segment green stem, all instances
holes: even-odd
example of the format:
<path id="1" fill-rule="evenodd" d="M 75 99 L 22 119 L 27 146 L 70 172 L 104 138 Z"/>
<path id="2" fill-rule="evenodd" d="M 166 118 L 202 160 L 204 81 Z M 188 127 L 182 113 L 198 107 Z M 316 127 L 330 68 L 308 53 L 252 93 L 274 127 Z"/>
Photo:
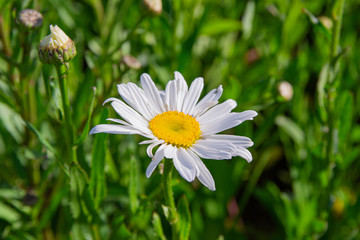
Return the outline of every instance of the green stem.
<path id="1" fill-rule="evenodd" d="M 329 126 L 327 149 L 326 153 L 326 157 L 328 161 L 328 163 L 332 163 L 334 160 L 334 129 L 335 125 L 334 112 L 335 105 L 336 91 L 334 81 L 336 77 L 337 71 L 337 67 L 336 65 L 338 57 L 339 51 L 339 46 L 341 29 L 345 0 L 339 0 L 335 3 L 336 11 L 333 16 L 334 20 L 334 24 L 333 33 L 330 51 L 330 67 L 328 77 L 328 82 L 330 86 L 327 94 L 328 98 L 327 104 L 328 118 L 328 128 Z"/>
<path id="2" fill-rule="evenodd" d="M 55 65 L 57 72 L 59 80 L 60 89 L 62 101 L 64 115 L 65 125 L 67 133 L 67 137 L 68 149 L 71 150 L 71 154 L 68 155 L 72 160 L 73 161 L 77 162 L 76 152 L 76 148 L 74 145 L 74 134 L 73 129 L 70 112 L 70 104 L 68 94 L 68 89 L 67 85 L 68 77 L 68 67 L 67 63 L 59 65 Z"/>
<path id="3" fill-rule="evenodd" d="M 334 23 L 333 34 L 330 52 L 331 50 L 331 60 L 337 59 L 336 58 L 338 54 L 338 50 L 340 38 L 341 28 L 342 24 L 343 12 L 344 8 L 345 0 L 339 0 L 337 3 L 339 4 L 337 10 L 337 11 L 333 17 L 334 19 Z"/>
<path id="4" fill-rule="evenodd" d="M 65 64 L 61 64 L 60 66 L 56 66 L 56 68 L 59 80 L 60 89 L 62 101 L 63 108 L 64 114 L 65 123 L 66 125 L 70 125 L 71 124 L 70 111 L 70 105 L 68 96 L 67 79 L 67 72 L 68 70 Z"/>
<path id="5" fill-rule="evenodd" d="M 120 49 L 124 42 L 128 41 L 135 31 L 140 24 L 145 18 L 145 17 L 146 16 L 142 15 L 131 29 L 129 33 L 127 35 L 125 39 L 119 42 L 115 48 L 108 54 L 107 53 L 107 57 L 110 56 L 111 56 Z"/>
<path id="6" fill-rule="evenodd" d="M 10 44 L 10 40 L 9 38 L 10 34 L 6 31 L 4 24 L 4 20 L 2 15 L 0 15 L 0 41 L 2 42 L 3 48 L 3 52 L 7 58 L 11 59 L 12 57 L 12 49 Z M 14 65 L 10 62 L 8 62 L 9 74 L 9 78 L 11 82 L 12 85 L 15 86 L 15 75 L 13 74 L 14 70 Z"/>
<path id="7" fill-rule="evenodd" d="M 252 173 L 249 181 L 247 185 L 246 186 L 244 193 L 241 198 L 239 204 L 239 212 L 241 216 L 250 198 L 253 193 L 257 183 L 266 166 L 269 161 L 269 159 L 268 157 L 264 157 L 260 159 L 260 161 L 255 166 L 255 167 Z"/>
<path id="8" fill-rule="evenodd" d="M 31 122 L 34 122 L 31 116 L 33 111 L 32 112 L 31 105 L 31 101 L 29 92 L 30 92 L 29 86 L 30 76 L 29 68 L 30 62 L 30 52 L 31 46 L 29 32 L 26 31 L 21 33 L 20 38 L 21 46 L 23 50 L 22 58 L 20 68 L 20 86 L 21 90 L 20 93 L 22 97 L 23 103 L 22 101 L 22 106 L 25 119 Z"/>
<path id="9" fill-rule="evenodd" d="M 163 182 L 163 186 L 164 198 L 166 206 L 170 209 L 168 220 L 172 228 L 172 239 L 175 239 L 174 240 L 179 238 L 179 227 L 178 214 L 176 208 L 174 199 L 173 194 L 171 181 L 172 179 L 173 163 L 171 159 L 166 159 L 165 157 L 164 161 Z"/>
<path id="10" fill-rule="evenodd" d="M 99 228 L 97 224 L 95 226 L 95 224 L 91 226 L 92 230 L 93 239 L 96 240 L 100 240 L 101 238 Z"/>

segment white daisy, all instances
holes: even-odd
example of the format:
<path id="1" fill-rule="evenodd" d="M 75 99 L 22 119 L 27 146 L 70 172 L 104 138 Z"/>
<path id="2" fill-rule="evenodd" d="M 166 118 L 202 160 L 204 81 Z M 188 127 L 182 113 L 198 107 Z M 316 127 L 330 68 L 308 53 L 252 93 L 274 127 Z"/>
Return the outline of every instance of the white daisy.
<path id="1" fill-rule="evenodd" d="M 192 182 L 197 177 L 199 181 L 211 190 L 215 191 L 215 183 L 211 174 L 200 158 L 221 160 L 239 156 L 250 162 L 252 158 L 251 153 L 246 149 L 254 144 L 249 138 L 243 136 L 227 135 L 218 133 L 236 126 L 247 120 L 252 120 L 257 114 L 254 110 L 249 110 L 239 113 L 231 112 L 237 105 L 235 101 L 230 99 L 218 105 L 218 100 L 222 93 L 222 86 L 209 92 L 202 100 L 198 101 L 204 85 L 203 78 L 196 78 L 188 89 L 186 81 L 179 72 L 175 72 L 175 80 L 169 81 L 164 91 L 159 91 L 148 74 L 142 74 L 141 79 L 142 89 L 133 83 L 121 84 L 117 85 L 119 94 L 124 101 L 114 98 L 107 99 L 104 103 L 111 102 L 112 107 L 124 120 L 108 118 L 117 124 L 100 124 L 91 129 L 90 134 L 100 133 L 123 134 L 138 134 L 150 139 L 139 144 L 150 144 L 147 149 L 147 155 L 153 159 L 146 170 L 146 177 L 150 177 L 154 170 L 164 157 L 173 160 L 174 166 L 185 180 Z M 153 148 L 159 146 L 154 155 Z"/>

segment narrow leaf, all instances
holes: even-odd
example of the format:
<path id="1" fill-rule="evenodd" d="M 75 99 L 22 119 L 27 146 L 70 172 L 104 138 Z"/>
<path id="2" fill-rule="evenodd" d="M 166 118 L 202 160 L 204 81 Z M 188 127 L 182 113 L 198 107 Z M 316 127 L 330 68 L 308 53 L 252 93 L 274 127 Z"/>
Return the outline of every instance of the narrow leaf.
<path id="1" fill-rule="evenodd" d="M 254 18 L 255 14 L 255 2 L 253 1 L 249 1 L 246 6 L 244 14 L 242 19 L 243 25 L 243 35 L 244 39 L 248 39 L 251 35 L 253 23 Z"/>
<path id="2" fill-rule="evenodd" d="M 233 19 L 219 19 L 211 22 L 206 23 L 202 29 L 201 29 L 200 33 L 206 35 L 215 35 L 230 32 L 239 31 L 242 27 L 242 25 L 240 21 Z"/>
<path id="3" fill-rule="evenodd" d="M 88 117 L 82 133 L 81 135 L 76 141 L 75 145 L 79 145 L 83 143 L 86 139 L 89 133 L 89 129 L 91 120 L 92 113 L 94 108 L 94 101 L 96 94 L 96 89 L 97 88 L 93 87 L 93 97 L 92 97 L 88 113 Z"/>
<path id="4" fill-rule="evenodd" d="M 180 240 L 184 240 L 189 239 L 189 237 L 191 226 L 191 217 L 187 199 L 185 195 L 183 195 L 180 199 L 177 207 L 179 215 L 180 227 Z"/>
<path id="5" fill-rule="evenodd" d="M 342 94 L 341 94 L 338 99 L 337 104 L 338 104 L 336 109 L 339 109 L 339 121 L 338 126 L 339 130 L 338 135 L 338 142 L 340 146 L 338 147 L 349 145 L 351 144 L 348 141 L 348 136 L 349 136 L 352 123 L 353 113 L 353 107 L 354 103 L 353 96 L 347 91 Z"/>
<path id="6" fill-rule="evenodd" d="M 321 70 L 317 84 L 318 102 L 319 106 L 318 109 L 320 117 L 320 120 L 321 118 L 322 122 L 326 122 L 327 120 L 327 114 L 325 110 L 325 100 L 326 96 L 325 91 L 325 87 L 329 72 L 330 67 L 329 63 L 325 63 Z"/>
<path id="7" fill-rule="evenodd" d="M 292 120 L 291 119 L 284 116 L 277 116 L 275 120 L 275 123 L 285 131 L 297 144 L 301 145 L 304 143 L 305 139 L 305 135 L 303 130 Z"/>
<path id="8" fill-rule="evenodd" d="M 152 222 L 156 233 L 158 237 L 162 240 L 166 240 L 166 238 L 164 234 L 161 222 L 161 220 L 160 216 L 155 212 L 154 211 L 153 216 Z"/>
<path id="9" fill-rule="evenodd" d="M 90 191 L 88 181 L 89 183 L 88 177 L 83 169 L 77 163 L 73 162 L 70 167 L 70 188 L 71 196 L 70 205 L 74 219 L 78 219 L 84 216 L 87 222 L 93 222 L 98 221 L 99 217 L 95 207 L 95 203 Z"/>
<path id="10" fill-rule="evenodd" d="M 26 121 L 25 122 L 27 127 L 32 131 L 33 131 L 38 138 L 41 143 L 51 152 L 55 155 L 56 158 L 60 159 L 60 158 L 57 152 L 52 146 L 42 135 L 30 122 Z"/>
<path id="11" fill-rule="evenodd" d="M 90 185 L 90 190 L 95 201 L 96 209 L 99 205 L 104 198 L 106 194 L 105 170 L 106 145 L 108 134 L 99 133 L 101 134 L 95 134 L 94 138 L 94 142 L 92 150 L 91 170 Z M 101 114 L 100 122 L 104 122 L 108 115 L 108 110 L 104 109 Z"/>
<path id="12" fill-rule="evenodd" d="M 137 196 L 138 192 L 139 180 L 138 174 L 139 176 L 138 170 L 138 166 L 137 161 L 134 156 L 131 156 L 130 161 L 130 178 L 129 187 L 128 192 L 129 190 L 130 204 L 130 208 L 132 213 L 134 213 L 137 209 L 139 204 Z"/>

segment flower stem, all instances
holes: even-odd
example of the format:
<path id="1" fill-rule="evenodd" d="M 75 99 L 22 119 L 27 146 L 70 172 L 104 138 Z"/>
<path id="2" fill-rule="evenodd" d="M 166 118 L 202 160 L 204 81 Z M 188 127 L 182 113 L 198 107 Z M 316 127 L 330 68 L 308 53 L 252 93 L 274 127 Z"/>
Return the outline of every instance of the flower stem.
<path id="1" fill-rule="evenodd" d="M 341 31 L 342 21 L 344 8 L 345 0 L 339 0 L 334 4 L 338 4 L 337 12 L 334 15 L 336 16 L 333 16 L 334 20 L 333 36 L 332 38 L 331 47 L 330 52 L 331 50 L 331 56 L 332 60 L 336 58 L 339 52 L 338 50 L 339 48 L 340 35 Z"/>
<path id="2" fill-rule="evenodd" d="M 68 96 L 68 89 L 67 85 L 68 77 L 68 67 L 67 63 L 59 65 L 55 65 L 57 72 L 59 80 L 60 89 L 62 101 L 64 116 L 65 124 L 67 135 L 67 141 L 68 145 L 71 150 L 71 154 L 69 154 L 69 158 L 76 162 L 77 161 L 76 154 L 76 149 L 74 146 L 74 141 L 73 130 L 70 112 L 70 104 Z"/>
<path id="3" fill-rule="evenodd" d="M 338 0 L 334 5 L 338 4 L 333 16 L 334 20 L 334 24 L 332 40 L 330 50 L 330 70 L 328 76 L 328 84 L 331 86 L 328 91 L 328 100 L 327 104 L 328 116 L 328 124 L 329 130 L 328 135 L 327 152 L 326 150 L 327 155 L 326 158 L 328 159 L 329 163 L 333 163 L 334 161 L 335 146 L 334 145 L 334 128 L 335 126 L 334 113 L 336 94 L 336 88 L 334 82 L 336 78 L 337 72 L 338 70 L 336 65 L 338 58 L 340 37 L 342 22 L 345 0 Z"/>
<path id="4" fill-rule="evenodd" d="M 178 214 L 176 208 L 174 199 L 173 194 L 171 182 L 172 179 L 173 163 L 171 159 L 166 159 L 165 157 L 164 161 L 163 182 L 163 186 L 164 198 L 166 206 L 170 209 L 168 218 L 167 218 L 172 228 L 172 239 L 178 239 L 179 237 L 179 229 Z"/>

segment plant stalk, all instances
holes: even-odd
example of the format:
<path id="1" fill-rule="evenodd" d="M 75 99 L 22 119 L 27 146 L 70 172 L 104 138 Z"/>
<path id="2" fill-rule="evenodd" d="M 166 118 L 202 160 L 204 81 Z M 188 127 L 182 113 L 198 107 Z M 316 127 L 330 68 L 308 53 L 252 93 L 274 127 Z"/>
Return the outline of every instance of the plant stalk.
<path id="1" fill-rule="evenodd" d="M 176 208 L 173 194 L 171 181 L 172 179 L 173 163 L 171 159 L 166 159 L 165 157 L 164 161 L 163 182 L 163 186 L 164 198 L 166 206 L 169 207 L 169 214 L 168 218 L 167 218 L 171 226 L 172 230 L 172 239 L 175 239 L 174 240 L 179 238 L 179 227 L 178 214 Z"/>
<path id="2" fill-rule="evenodd" d="M 70 112 L 70 104 L 68 94 L 68 88 L 67 84 L 68 78 L 68 65 L 67 63 L 59 65 L 55 65 L 57 71 L 59 82 L 62 101 L 64 122 L 66 130 L 67 136 L 67 141 L 68 149 L 72 152 L 68 156 L 71 160 L 77 162 L 76 152 L 76 148 L 74 144 L 74 134 L 73 129 Z"/>

